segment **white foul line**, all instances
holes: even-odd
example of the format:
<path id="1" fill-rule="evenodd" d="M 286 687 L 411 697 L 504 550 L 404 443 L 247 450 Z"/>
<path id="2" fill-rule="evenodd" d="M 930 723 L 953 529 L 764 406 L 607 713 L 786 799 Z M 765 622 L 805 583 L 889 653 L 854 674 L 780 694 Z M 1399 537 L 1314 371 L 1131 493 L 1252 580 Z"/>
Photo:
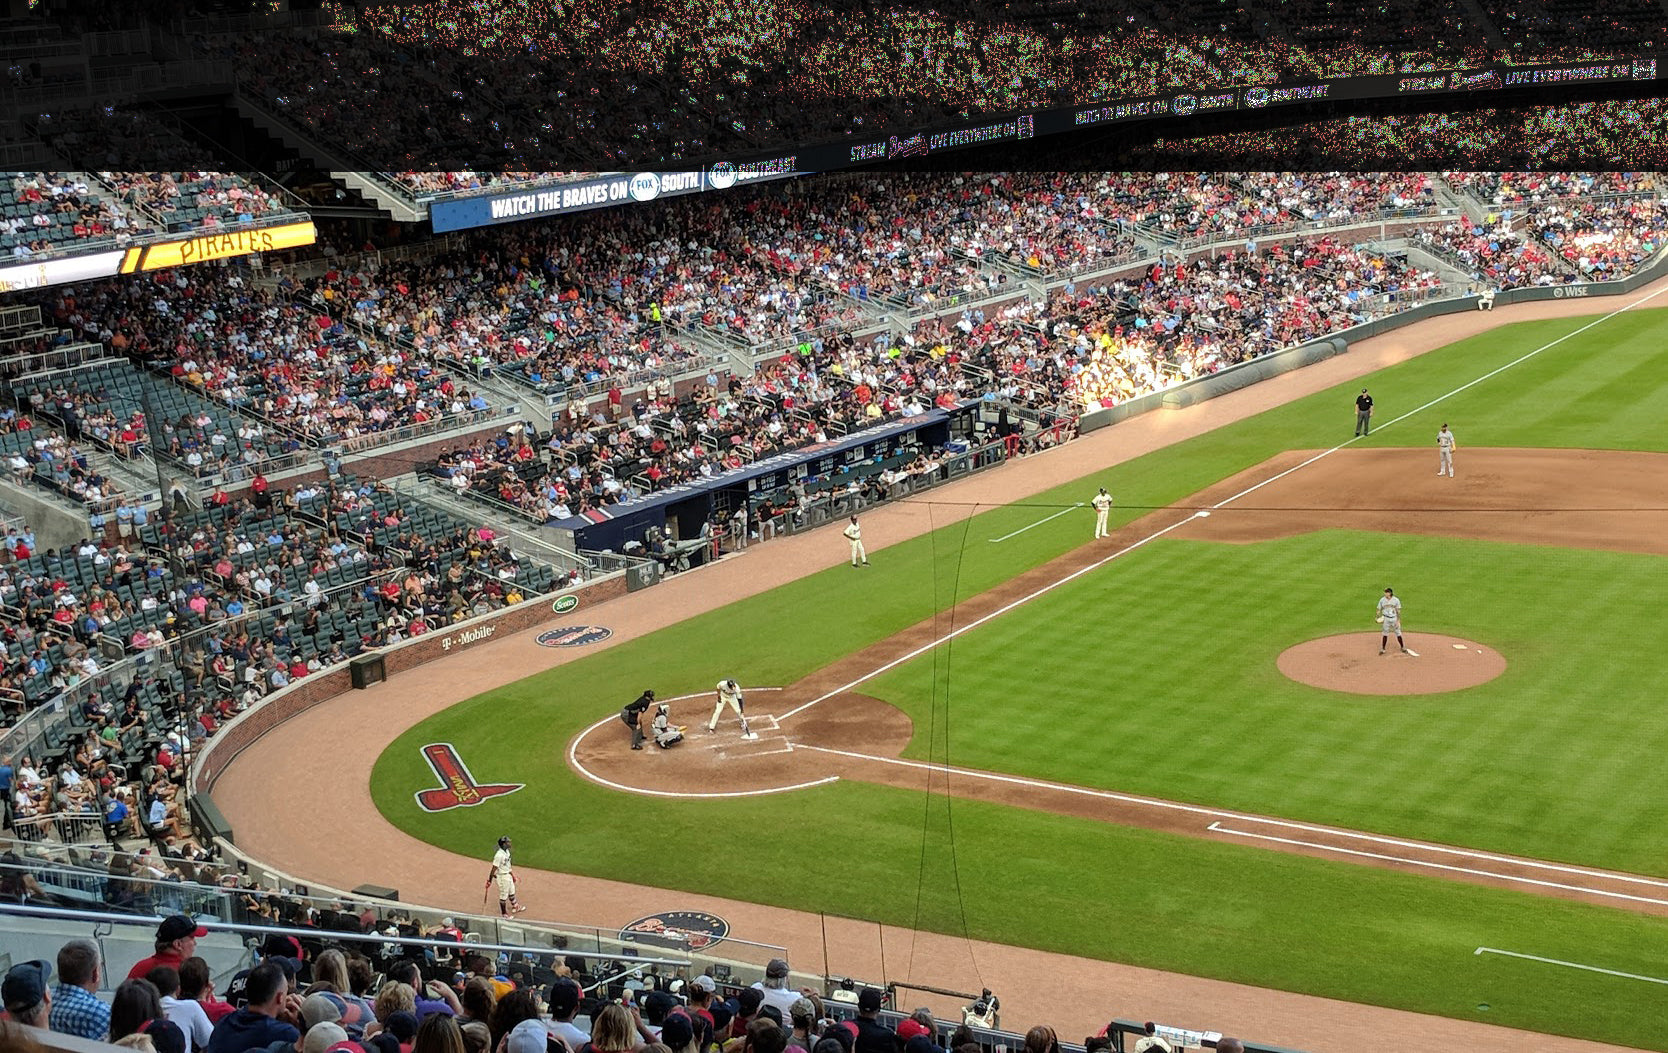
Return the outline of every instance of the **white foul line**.
<path id="1" fill-rule="evenodd" d="M 1372 852 L 1231 829 L 1214 822 L 1207 829 L 1215 832 L 1257 839 L 1292 846 L 1309 848 L 1356 857 L 1391 862 L 1536 886 L 1664 906 L 1668 906 L 1668 900 L 1634 895 L 1563 883 L 1499 873 L 1492 871 L 1413 859 L 1402 856 Z"/>
<path id="2" fill-rule="evenodd" d="M 1186 518 L 1161 529 L 1109 555 L 948 633 L 833 690 L 825 693 L 789 711 L 778 718 L 778 724 L 834 696 L 849 690 L 897 666 L 932 650 L 956 637 L 1082 576 L 1196 519 L 1206 517 L 1209 512 L 1197 511 Z M 1571 332 L 1557 338 L 1463 385 L 1387 422 L 1380 428 L 1392 426 L 1535 356 L 1573 337 L 1640 305 L 1667 291 L 1666 287 L 1638 299 Z M 1362 436 L 1356 436 L 1243 490 L 1209 507 L 1219 509 L 1328 456 L 1356 442 Z"/>
<path id="3" fill-rule="evenodd" d="M 1474 955 L 1489 953 L 1562 966 L 1609 975 L 1668 985 L 1668 979 L 1664 979 L 1617 971 L 1588 965 L 1487 947 L 1479 947 L 1474 951 Z"/>
<path id="4" fill-rule="evenodd" d="M 1399 839 L 1349 830 L 1257 816 L 1249 814 L 1011 775 L 896 758 L 864 754 L 799 742 L 794 744 L 796 749 L 817 751 L 859 760 L 955 775 L 961 777 L 1050 790 L 1207 817 L 1217 821 L 1226 819 L 1433 853 L 1625 883 L 1668 888 L 1668 881 L 1634 875 L 1532 860 L 1478 851 Z M 1588 891 L 1580 886 L 1562 886 Z M 1646 899 L 1640 898 L 1645 902 L 1668 902 Z"/>
<path id="5" fill-rule="evenodd" d="M 1069 514 L 1077 509 L 1084 507 L 1084 502 L 1078 502 L 1071 508 L 1063 510 L 1031 524 L 997 538 L 986 539 L 993 543 L 1004 541 L 1059 517 Z"/>

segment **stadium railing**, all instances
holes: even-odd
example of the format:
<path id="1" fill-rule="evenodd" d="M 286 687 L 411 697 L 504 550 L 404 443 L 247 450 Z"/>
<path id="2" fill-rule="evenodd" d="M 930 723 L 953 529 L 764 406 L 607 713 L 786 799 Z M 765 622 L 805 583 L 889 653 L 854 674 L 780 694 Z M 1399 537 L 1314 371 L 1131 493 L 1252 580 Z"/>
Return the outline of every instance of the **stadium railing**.
<path id="1" fill-rule="evenodd" d="M 109 356 L 109 351 L 103 344 L 82 342 L 65 345 L 46 351 L 0 358 L 0 376 L 10 380 L 21 379 L 24 375 L 74 368 Z M 0 340 L 0 355 L 4 354 L 4 340 Z"/>
<path id="2" fill-rule="evenodd" d="M 293 937 L 299 940 L 377 948 L 380 954 L 386 949 L 410 949 L 422 951 L 457 951 L 463 949 L 495 957 L 503 953 L 559 959 L 565 951 L 548 942 L 538 947 L 522 942 L 505 943 L 467 938 L 461 943 L 446 937 L 412 937 L 350 931 L 235 922 L 212 916 L 198 916 L 197 922 L 212 933 L 232 933 L 253 947 L 272 935 Z M 4 903 L 0 905 L 0 917 L 6 918 L 8 931 L 20 932 L 31 923 L 52 922 L 86 923 L 96 943 L 111 938 L 150 943 L 163 916 L 153 914 L 148 916 Z M 690 956 L 674 952 L 662 955 L 636 953 L 638 949 L 622 943 L 619 949 L 590 952 L 608 958 L 616 973 L 598 978 L 599 986 L 654 967 L 686 971 L 697 964 Z M 106 977 L 124 976 L 133 963 L 119 959 L 106 962 Z M 254 961 L 252 950 L 246 960 Z"/>
<path id="3" fill-rule="evenodd" d="M 1443 205 L 1432 203 L 1428 205 L 1374 211 L 1355 215 L 1343 222 L 1327 220 L 1303 220 L 1272 224 L 1262 224 L 1240 229 L 1189 236 L 1169 236 L 1166 247 L 1172 252 L 1191 253 L 1206 250 L 1218 246 L 1242 246 L 1248 241 L 1261 241 L 1268 238 L 1301 235 L 1325 236 L 1345 231 L 1393 223 L 1402 224 L 1440 217 L 1443 213 Z"/>

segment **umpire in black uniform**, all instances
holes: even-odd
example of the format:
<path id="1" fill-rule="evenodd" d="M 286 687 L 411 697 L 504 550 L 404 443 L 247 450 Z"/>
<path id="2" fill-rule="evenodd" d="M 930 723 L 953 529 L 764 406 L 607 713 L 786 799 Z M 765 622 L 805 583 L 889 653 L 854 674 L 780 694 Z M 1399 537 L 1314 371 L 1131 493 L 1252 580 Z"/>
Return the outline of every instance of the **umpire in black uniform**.
<path id="1" fill-rule="evenodd" d="M 1373 400 L 1369 393 L 1367 388 L 1363 388 L 1361 393 L 1355 401 L 1356 407 L 1356 424 L 1355 435 L 1359 437 L 1370 433 L 1370 422 L 1373 406 Z"/>
<path id="2" fill-rule="evenodd" d="M 640 696 L 621 710 L 620 719 L 632 730 L 632 750 L 642 750 L 645 738 L 641 725 L 641 721 L 649 707 L 653 704 L 655 696 L 653 690 L 645 690 Z"/>

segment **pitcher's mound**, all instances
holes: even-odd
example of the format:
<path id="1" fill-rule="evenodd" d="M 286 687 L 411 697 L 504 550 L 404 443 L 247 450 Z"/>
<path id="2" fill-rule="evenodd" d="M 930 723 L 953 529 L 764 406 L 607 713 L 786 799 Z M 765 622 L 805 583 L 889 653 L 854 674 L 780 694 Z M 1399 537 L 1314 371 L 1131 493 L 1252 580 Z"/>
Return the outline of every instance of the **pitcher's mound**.
<path id="1" fill-rule="evenodd" d="M 1507 662 L 1498 652 L 1481 644 L 1448 636 L 1418 633 L 1405 636 L 1411 654 L 1401 653 L 1392 637 L 1387 654 L 1379 655 L 1380 636 L 1376 633 L 1352 633 L 1316 639 L 1295 645 L 1280 654 L 1276 662 L 1282 674 L 1301 683 L 1330 690 L 1373 695 L 1429 694 L 1456 691 L 1486 683 L 1504 672 Z"/>

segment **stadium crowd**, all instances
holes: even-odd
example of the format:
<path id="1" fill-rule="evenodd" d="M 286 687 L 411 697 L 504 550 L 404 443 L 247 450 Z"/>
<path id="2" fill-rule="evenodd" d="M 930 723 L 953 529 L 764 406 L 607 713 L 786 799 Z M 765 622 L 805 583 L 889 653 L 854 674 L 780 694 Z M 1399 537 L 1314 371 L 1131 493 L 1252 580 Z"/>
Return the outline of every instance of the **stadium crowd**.
<path id="1" fill-rule="evenodd" d="M 1668 114 L 1663 99 L 1649 98 L 1572 103 L 1509 110 L 1493 109 L 1398 116 L 1336 118 L 1273 129 L 1166 138 L 1133 151 L 1132 161 L 1148 166 L 1223 169 L 1283 167 L 1294 164 L 1344 168 L 1375 168 L 1391 157 L 1404 164 L 1445 168 L 1462 165 L 1478 169 L 1549 168 L 1566 165 L 1659 170 L 1668 164 L 1668 140 L 1661 132 Z"/>
<path id="2" fill-rule="evenodd" d="M 1648 0 L 1615 0 L 1599 8 L 1499 10 L 1483 17 L 1454 0 L 1433 4 L 1399 0 L 1344 17 L 1322 5 L 1301 2 L 1258 12 L 1104 3 L 1065 19 L 1045 4 L 991 4 L 975 18 L 954 18 L 904 3 L 866 4 L 858 14 L 792 1 L 679 0 L 642 10 L 589 0 L 542 4 L 521 0 L 476 4 L 431 0 L 359 10 L 354 32 L 286 36 L 280 33 L 202 36 L 193 43 L 198 53 L 239 62 L 247 92 L 300 127 L 360 156 L 418 157 L 461 170 L 527 162 L 598 169 L 765 149 L 777 145 L 867 136 L 1004 111 L 1311 78 L 1653 54 L 1668 38 L 1659 8 Z M 452 189 L 423 181 L 421 190 Z"/>
<path id="3" fill-rule="evenodd" d="M 479 420 L 492 407 L 453 375 L 499 376 L 569 399 L 550 439 L 513 431 L 446 452 L 434 473 L 459 492 L 501 501 L 538 521 L 559 519 L 928 407 L 1015 390 L 1028 406 L 1071 416 L 1336 330 L 1424 295 L 1441 281 L 1393 256 L 1317 234 L 1262 246 L 1270 232 L 1383 215 L 1417 224 L 1408 234 L 1477 280 L 1499 288 L 1572 282 L 1631 270 L 1660 247 L 1666 220 L 1649 175 L 1311 174 L 1271 171 L 1238 173 L 851 175 L 734 192 L 719 202 L 692 197 L 471 233 L 439 256 L 384 262 L 368 255 L 270 290 L 249 288 L 234 269 L 195 268 L 68 290 L 48 299 L 55 320 L 264 425 L 195 402 L 167 426 L 165 453 L 202 476 L 235 466 L 246 474 L 312 440 L 374 435 L 409 424 Z M 107 441 L 143 442 L 133 406 L 99 389 L 34 393 Z M 1205 260 L 1142 255 L 1189 237 L 1233 246 Z M 714 350 L 727 344 L 753 352 L 755 369 L 735 376 Z M 1455 195 L 1470 199 L 1482 218 L 1434 216 Z M 1079 291 L 1075 276 L 1122 265 L 1129 273 Z M 681 373 L 697 381 L 679 392 L 657 379 Z M 649 386 L 636 406 L 622 400 L 626 384 Z M 1060 286 L 1039 299 L 1024 279 Z"/>
<path id="4" fill-rule="evenodd" d="M 452 917 L 428 926 L 397 910 L 381 920 L 371 908 L 356 913 L 349 903 L 279 903 L 274 916 L 256 915 L 300 934 L 272 932 L 260 941 L 253 961 L 218 991 L 197 942 L 212 931 L 188 913 L 171 914 L 155 927 L 155 954 L 135 962 L 124 979 L 102 976 L 100 947 L 88 939 L 65 942 L 52 962 L 37 959 L 12 966 L 3 979 L 7 1017 L 0 1021 L 0 1038 L 26 1053 L 40 1049 L 16 1023 L 152 1053 L 245 1053 L 270 1050 L 331 1053 L 751 1053 L 982 1053 L 986 1047 L 972 1026 L 990 1027 L 990 1011 L 983 998 L 951 1020 L 938 1020 L 929 1009 L 892 1009 L 899 989 L 851 985 L 849 1000 L 796 984 L 786 959 L 769 960 L 762 979 L 750 985 L 714 968 L 681 976 L 625 968 L 607 958 L 530 950 L 489 955 L 471 947 Z M 1053 1027 L 1038 1025 L 1012 1039 L 1024 1053 L 1059 1053 L 1061 1042 Z M 1131 1045 L 1141 1053 L 1172 1053 L 1173 1045 L 1152 1025 Z M 265 897 L 228 876 L 223 885 L 266 908 Z M 1084 1041 L 1093 1048 L 1112 1048 L 1114 1022 Z M 1214 1045 L 1222 1053 L 1244 1053 L 1239 1039 L 1220 1035 Z M 387 942 L 392 937 L 426 941 L 416 946 Z M 108 1004 L 94 993 L 106 987 L 115 989 Z"/>

